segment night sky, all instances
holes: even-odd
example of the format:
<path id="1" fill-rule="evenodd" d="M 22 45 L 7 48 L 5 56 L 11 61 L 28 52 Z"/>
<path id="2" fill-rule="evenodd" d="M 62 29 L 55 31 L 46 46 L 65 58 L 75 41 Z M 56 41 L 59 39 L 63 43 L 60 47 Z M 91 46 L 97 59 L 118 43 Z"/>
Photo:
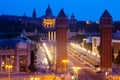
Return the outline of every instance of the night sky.
<path id="1" fill-rule="evenodd" d="M 49 4 L 53 12 L 53 15 L 56 16 L 57 16 L 59 11 L 60 11 L 60 9 L 64 8 L 64 10 L 67 16 L 70 18 L 71 14 L 74 13 L 74 14 L 77 19 L 77 20 L 94 21 L 99 21 L 99 19 L 105 9 L 107 9 L 110 13 L 112 16 L 114 21 L 120 20 L 120 0 L 0 0 L 0 15 L 4 14 L 7 15 L 14 15 L 23 16 L 24 12 L 26 13 L 26 16 L 32 16 L 33 7 L 34 8 L 35 8 L 37 13 L 37 17 L 39 17 L 45 14 L 45 11 L 48 6 L 48 4 Z"/>

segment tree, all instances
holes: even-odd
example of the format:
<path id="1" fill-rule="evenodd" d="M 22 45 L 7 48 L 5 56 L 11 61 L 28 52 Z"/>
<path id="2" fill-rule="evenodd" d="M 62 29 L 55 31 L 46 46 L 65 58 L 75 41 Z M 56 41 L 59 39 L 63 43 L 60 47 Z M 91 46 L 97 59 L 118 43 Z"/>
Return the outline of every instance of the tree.
<path id="1" fill-rule="evenodd" d="M 38 38 L 40 38 L 38 34 L 36 35 L 30 36 L 26 36 L 33 41 L 40 41 L 40 39 Z"/>
<path id="2" fill-rule="evenodd" d="M 115 62 L 114 53 L 114 49 L 112 47 L 112 62 Z"/>
<path id="3" fill-rule="evenodd" d="M 92 51 L 92 43 L 85 43 L 84 46 L 86 49 Z"/>
<path id="4" fill-rule="evenodd" d="M 31 54 L 31 63 L 28 67 L 29 71 L 31 72 L 35 72 L 36 70 L 36 68 L 34 64 L 35 60 L 35 53 L 32 49 Z"/>
<path id="5" fill-rule="evenodd" d="M 69 40 L 72 40 L 79 43 L 83 42 L 83 38 L 86 36 L 78 34 L 77 35 L 70 37 Z"/>
<path id="6" fill-rule="evenodd" d="M 37 46 L 34 46 L 34 53 L 36 54 L 38 50 Z"/>

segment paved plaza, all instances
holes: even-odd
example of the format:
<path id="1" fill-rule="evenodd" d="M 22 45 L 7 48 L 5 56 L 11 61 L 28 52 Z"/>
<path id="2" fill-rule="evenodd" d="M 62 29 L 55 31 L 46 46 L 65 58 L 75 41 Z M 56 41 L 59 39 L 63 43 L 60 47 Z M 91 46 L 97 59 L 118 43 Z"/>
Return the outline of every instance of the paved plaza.
<path id="1" fill-rule="evenodd" d="M 9 76 L 8 74 L 0 74 L 0 80 L 61 80 L 61 77 L 60 76 L 55 76 L 54 74 L 36 74 L 36 73 L 11 73 L 9 78 Z M 10 79 L 9 79 L 10 78 Z"/>

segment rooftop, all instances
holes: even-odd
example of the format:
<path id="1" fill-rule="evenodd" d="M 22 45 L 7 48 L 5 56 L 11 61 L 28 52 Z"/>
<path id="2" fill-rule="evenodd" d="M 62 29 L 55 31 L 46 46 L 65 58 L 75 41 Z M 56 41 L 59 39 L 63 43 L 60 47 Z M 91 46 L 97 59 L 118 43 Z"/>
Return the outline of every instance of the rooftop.
<path id="1" fill-rule="evenodd" d="M 66 17 L 66 15 L 63 9 L 62 8 L 57 17 Z"/>
<path id="2" fill-rule="evenodd" d="M 105 10 L 102 15 L 101 18 L 108 17 L 112 18 L 110 17 L 112 17 L 108 11 L 106 10 Z"/>

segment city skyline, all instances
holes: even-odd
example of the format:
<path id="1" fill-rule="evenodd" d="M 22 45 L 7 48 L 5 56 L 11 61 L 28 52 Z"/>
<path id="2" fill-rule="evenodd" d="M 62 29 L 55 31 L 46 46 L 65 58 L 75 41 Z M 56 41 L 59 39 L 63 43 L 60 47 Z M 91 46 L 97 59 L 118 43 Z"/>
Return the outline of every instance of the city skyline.
<path id="1" fill-rule="evenodd" d="M 30 0 L 22 0 L 18 1 L 14 0 L 11 1 L 7 0 L 3 0 L 3 1 L 1 0 L 0 3 L 1 7 L 0 8 L 0 15 L 12 15 L 23 16 L 24 12 L 26 15 L 27 16 L 31 17 L 32 15 L 33 10 L 34 8 L 36 9 L 37 17 L 40 17 L 45 14 L 45 11 L 49 4 L 52 10 L 53 14 L 53 15 L 57 16 L 60 10 L 63 8 L 65 12 L 69 19 L 72 13 L 74 14 L 76 19 L 78 20 L 93 21 L 99 21 L 99 19 L 104 11 L 106 9 L 107 9 L 113 18 L 114 21 L 118 21 L 120 20 L 119 16 L 120 12 L 119 10 L 120 4 L 119 6 L 120 1 L 118 0 L 114 1 L 104 0 L 106 1 L 98 0 L 100 1 L 92 0 L 86 0 L 82 1 L 82 0 L 81 1 L 77 0 L 72 0 L 68 2 L 68 0 L 59 0 L 55 1 L 45 0 L 40 1 L 34 0 L 28 1 Z"/>
<path id="2" fill-rule="evenodd" d="M 120 24 L 120 20 L 119 13 L 120 15 L 119 6 L 119 1 L 112 1 L 104 0 L 106 1 L 98 0 L 83 0 L 85 1 L 79 0 L 57 0 L 59 1 L 53 0 L 17 0 L 1 0 L 0 3 L 0 61 L 0 80 L 40 80 L 89 80 L 116 80 L 120 79 Z"/>

